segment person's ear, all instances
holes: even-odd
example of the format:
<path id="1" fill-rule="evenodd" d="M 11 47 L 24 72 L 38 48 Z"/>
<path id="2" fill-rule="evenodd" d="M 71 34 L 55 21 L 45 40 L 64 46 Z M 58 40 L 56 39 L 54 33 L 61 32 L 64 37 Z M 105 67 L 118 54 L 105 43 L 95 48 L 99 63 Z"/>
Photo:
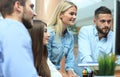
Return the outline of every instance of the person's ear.
<path id="1" fill-rule="evenodd" d="M 14 5 L 14 10 L 20 12 L 23 10 L 23 7 L 19 1 L 16 1 Z"/>
<path id="2" fill-rule="evenodd" d="M 96 21 L 95 17 L 93 21 L 94 23 L 95 25 L 96 23 Z"/>
<path id="3" fill-rule="evenodd" d="M 59 16 L 61 20 L 63 16 L 63 13 L 62 12 Z"/>

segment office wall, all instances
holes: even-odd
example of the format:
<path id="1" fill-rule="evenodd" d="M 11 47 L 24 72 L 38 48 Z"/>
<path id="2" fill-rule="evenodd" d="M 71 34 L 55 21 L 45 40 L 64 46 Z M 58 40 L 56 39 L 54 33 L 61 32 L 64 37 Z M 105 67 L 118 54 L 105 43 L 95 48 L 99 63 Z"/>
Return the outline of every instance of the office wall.
<path id="1" fill-rule="evenodd" d="M 36 0 L 35 5 L 36 9 L 35 7 L 35 10 L 37 14 L 36 19 L 38 19 L 42 20 L 47 23 L 48 23 L 49 20 L 53 13 L 55 8 L 57 5 L 61 0 Z"/>

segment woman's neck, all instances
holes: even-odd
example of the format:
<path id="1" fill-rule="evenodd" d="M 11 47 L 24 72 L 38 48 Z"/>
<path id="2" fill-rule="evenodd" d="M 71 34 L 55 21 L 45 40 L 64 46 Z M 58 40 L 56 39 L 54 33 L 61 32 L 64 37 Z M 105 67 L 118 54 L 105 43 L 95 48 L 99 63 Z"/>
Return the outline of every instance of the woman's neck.
<path id="1" fill-rule="evenodd" d="M 64 25 L 62 27 L 62 35 L 64 35 L 66 31 L 67 27 L 68 26 Z"/>

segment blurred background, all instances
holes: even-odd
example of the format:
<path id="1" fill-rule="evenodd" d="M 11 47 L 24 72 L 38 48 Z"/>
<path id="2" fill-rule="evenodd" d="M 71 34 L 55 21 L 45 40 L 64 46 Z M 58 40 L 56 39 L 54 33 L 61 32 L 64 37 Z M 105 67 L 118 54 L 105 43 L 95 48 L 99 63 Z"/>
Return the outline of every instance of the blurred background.
<path id="1" fill-rule="evenodd" d="M 114 8 L 115 4 L 114 1 L 116 0 L 67 0 L 70 1 L 76 4 L 78 8 L 77 17 L 75 25 L 77 27 L 85 26 L 86 25 L 93 24 L 94 10 L 100 6 L 106 6 L 112 10 L 112 11 L 114 15 Z M 50 17 L 52 14 L 54 10 L 57 5 L 61 0 L 32 0 L 32 1 L 35 5 L 35 11 L 37 12 L 38 16 L 36 18 L 43 20 L 46 22 L 48 22 Z"/>
<path id="2" fill-rule="evenodd" d="M 113 25 L 116 25 L 116 1 L 120 1 L 118 0 L 67 0 L 70 1 L 76 4 L 78 8 L 77 14 L 77 18 L 75 24 L 76 25 L 71 26 L 70 29 L 73 33 L 75 38 L 75 54 L 77 54 L 77 36 L 79 31 L 82 26 L 85 26 L 93 24 L 94 13 L 95 9 L 99 7 L 100 6 L 106 6 L 110 9 L 112 10 L 113 15 L 114 19 L 114 23 Z M 34 9 L 37 14 L 37 17 L 36 15 L 35 19 L 39 19 L 47 23 L 48 23 L 49 20 L 53 13 L 55 8 L 57 5 L 61 0 L 32 0 L 32 2 L 33 2 L 35 6 Z M 116 31 L 116 26 L 114 26 L 114 29 L 112 30 Z M 2 19 L 2 17 L 0 14 L 0 19 Z M 115 51 L 115 46 L 114 44 L 114 50 L 112 51 Z M 116 33 L 115 36 L 116 38 Z"/>
<path id="3" fill-rule="evenodd" d="M 115 52 L 117 56 L 118 54 L 120 57 L 120 0 L 67 0 L 70 1 L 76 4 L 78 8 L 77 13 L 77 18 L 74 25 L 69 28 L 72 32 L 73 32 L 75 41 L 74 52 L 75 56 L 77 55 L 78 49 L 78 40 L 77 42 L 78 38 L 78 33 L 81 27 L 84 26 L 90 25 L 93 24 L 94 14 L 95 9 L 99 7 L 100 6 L 105 6 L 109 8 L 112 12 L 113 16 L 113 23 L 114 39 L 113 52 Z M 49 20 L 53 13 L 55 9 L 55 8 L 61 0 L 32 0 L 32 2 L 33 2 L 35 6 L 34 9 L 37 14 L 37 17 L 36 15 L 35 19 L 39 19 L 47 23 L 48 23 Z M 0 21 L 2 18 L 1 13 L 0 15 Z M 120 68 L 117 69 L 120 70 Z"/>
<path id="4" fill-rule="evenodd" d="M 94 10 L 100 6 L 106 6 L 112 10 L 114 13 L 114 1 L 116 0 L 67 0 L 73 2 L 77 5 L 78 9 L 76 22 L 75 25 L 76 27 L 80 27 L 86 25 L 93 24 Z M 34 4 L 35 5 L 34 10 L 37 12 L 38 16 L 36 16 L 36 19 L 40 19 L 46 22 L 46 24 L 49 20 L 54 10 L 57 5 L 61 0 L 32 0 L 32 1 Z M 1 15 L 0 18 L 2 18 Z"/>

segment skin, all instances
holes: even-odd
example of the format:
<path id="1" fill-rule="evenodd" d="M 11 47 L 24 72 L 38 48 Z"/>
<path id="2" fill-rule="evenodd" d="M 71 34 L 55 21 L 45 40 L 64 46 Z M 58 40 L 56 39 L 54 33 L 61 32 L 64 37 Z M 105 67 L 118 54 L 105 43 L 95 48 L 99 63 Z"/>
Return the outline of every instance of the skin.
<path id="1" fill-rule="evenodd" d="M 101 38 L 106 36 L 110 30 L 112 26 L 112 15 L 110 14 L 99 14 L 97 18 L 94 19 L 94 22 L 98 31 L 99 39 L 101 39 Z"/>
<path id="2" fill-rule="evenodd" d="M 37 15 L 33 10 L 34 5 L 33 4 L 31 1 L 32 0 L 27 0 L 26 5 L 23 9 L 24 10 L 22 16 L 23 16 L 22 20 L 23 22 L 27 28 L 31 28 L 33 24 L 33 18 Z"/>
<path id="3" fill-rule="evenodd" d="M 50 36 L 50 35 L 47 31 L 47 27 L 45 25 L 44 30 L 44 34 L 43 41 L 44 45 L 47 45 L 48 44 L 48 40 Z"/>

